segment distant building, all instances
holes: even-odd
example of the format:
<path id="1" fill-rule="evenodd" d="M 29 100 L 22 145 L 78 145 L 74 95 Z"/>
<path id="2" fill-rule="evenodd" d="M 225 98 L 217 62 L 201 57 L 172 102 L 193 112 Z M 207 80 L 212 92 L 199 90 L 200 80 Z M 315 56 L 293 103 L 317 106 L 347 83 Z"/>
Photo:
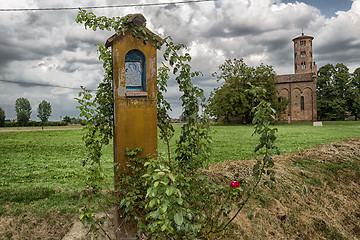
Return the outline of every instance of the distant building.
<path id="1" fill-rule="evenodd" d="M 296 121 L 317 121 L 317 104 L 316 93 L 317 71 L 317 67 L 314 61 L 313 63 L 312 44 L 314 37 L 305 35 L 302 32 L 302 35 L 297 37 L 292 40 L 294 43 L 294 66 L 295 74 L 281 75 L 277 75 L 276 88 L 279 99 L 284 98 L 290 100 L 286 110 L 286 113 L 281 115 L 281 119 L 289 122 Z"/>

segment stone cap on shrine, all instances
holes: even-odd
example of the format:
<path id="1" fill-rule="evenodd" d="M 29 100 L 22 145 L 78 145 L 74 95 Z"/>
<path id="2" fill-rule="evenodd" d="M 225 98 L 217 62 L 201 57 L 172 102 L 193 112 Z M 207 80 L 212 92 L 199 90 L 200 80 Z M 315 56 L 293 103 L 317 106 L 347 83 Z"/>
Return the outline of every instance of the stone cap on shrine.
<path id="1" fill-rule="evenodd" d="M 146 18 L 140 13 L 136 13 L 138 14 L 129 14 L 125 16 L 128 17 L 128 23 L 132 23 L 136 26 L 144 26 L 145 22 L 146 24 Z M 163 39 L 145 27 L 144 30 L 146 32 L 146 36 L 150 39 L 156 40 L 155 41 L 156 44 L 158 42 L 162 44 L 163 43 Z M 119 31 L 121 32 L 116 33 L 107 39 L 106 44 L 105 42 L 105 47 L 107 47 L 111 46 L 113 41 L 118 38 L 122 38 L 123 36 L 123 32 Z M 129 28 L 125 28 L 124 30 L 125 34 L 128 30 L 129 32 Z"/>

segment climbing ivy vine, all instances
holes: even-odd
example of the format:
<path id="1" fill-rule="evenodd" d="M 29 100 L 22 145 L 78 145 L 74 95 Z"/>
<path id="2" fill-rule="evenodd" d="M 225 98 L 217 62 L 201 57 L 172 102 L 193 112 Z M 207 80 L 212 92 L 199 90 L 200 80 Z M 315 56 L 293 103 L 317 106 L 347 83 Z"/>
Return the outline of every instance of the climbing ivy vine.
<path id="1" fill-rule="evenodd" d="M 104 79 L 99 85 L 95 94 L 83 87 L 78 98 L 80 114 L 87 122 L 85 129 L 84 142 L 89 154 L 84 162 L 88 172 L 87 184 L 90 194 L 104 194 L 103 185 L 110 194 L 106 196 L 109 205 L 115 205 L 123 209 L 123 218 L 127 221 L 133 220 L 137 223 L 139 239 L 209 239 L 226 238 L 233 239 L 231 228 L 231 222 L 244 206 L 264 175 L 269 175 L 271 180 L 274 180 L 274 173 L 270 169 L 273 165 L 270 149 L 275 149 L 276 130 L 269 125 L 275 116 L 273 110 L 267 102 L 262 99 L 262 89 L 253 88 L 254 100 L 259 103 L 254 110 L 255 134 L 260 134 L 260 143 L 255 150 L 266 148 L 263 160 L 256 164 L 253 171 L 254 183 L 252 184 L 244 179 L 233 179 L 230 185 L 215 181 L 203 170 L 207 163 L 210 155 L 209 143 L 211 143 L 210 126 L 203 90 L 193 84 L 191 80 L 201 75 L 199 71 L 192 71 L 190 63 L 192 58 L 186 51 L 186 46 L 182 44 L 175 44 L 170 37 L 165 37 L 162 42 L 152 41 L 158 49 L 162 48 L 164 61 L 158 69 L 158 80 L 157 108 L 159 136 L 167 144 L 167 153 L 151 159 L 138 156 L 142 149 L 128 149 L 129 169 L 127 173 L 120 173 L 119 186 L 126 186 L 117 190 L 116 194 L 111 189 L 103 173 L 101 157 L 103 147 L 109 143 L 113 136 L 113 109 L 114 101 L 112 93 L 112 83 L 113 71 L 111 51 L 101 44 L 97 44 L 100 59 L 105 70 Z M 133 37 L 142 39 L 144 44 L 149 44 L 149 38 L 146 32 L 146 25 L 136 25 L 129 21 L 130 16 L 109 18 L 104 16 L 98 17 L 91 13 L 81 9 L 75 21 L 93 30 L 114 30 L 118 35 L 130 30 Z M 173 75 L 177 82 L 181 96 L 184 123 L 181 127 L 180 135 L 175 145 L 175 150 L 171 151 L 170 142 L 174 135 L 174 130 L 168 114 L 172 106 L 167 102 L 164 95 L 167 90 L 167 82 Z M 95 230 L 101 227 L 102 221 L 96 221 L 91 207 L 87 206 L 81 210 L 81 219 L 92 224 Z M 232 210 L 237 204 L 238 210 L 235 216 L 231 215 Z M 154 40 L 157 36 L 153 34 L 150 38 Z M 89 195 L 90 204 L 93 197 Z M 109 238 L 109 234 L 103 234 Z M 271 182 L 267 181 L 269 187 Z"/>

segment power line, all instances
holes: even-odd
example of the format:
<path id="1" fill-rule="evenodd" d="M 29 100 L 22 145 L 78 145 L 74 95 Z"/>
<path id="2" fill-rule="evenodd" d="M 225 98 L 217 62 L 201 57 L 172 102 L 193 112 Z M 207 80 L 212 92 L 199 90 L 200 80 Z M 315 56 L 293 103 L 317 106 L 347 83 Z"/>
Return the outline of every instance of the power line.
<path id="1" fill-rule="evenodd" d="M 0 79 L 0 82 L 4 82 L 11 83 L 21 84 L 37 86 L 54 87 L 70 89 L 77 90 L 81 90 L 81 88 L 68 87 L 64 86 L 48 84 L 44 83 L 27 82 L 26 82 L 10 80 L 6 80 Z"/>
<path id="2" fill-rule="evenodd" d="M 218 0 L 188 0 L 186 1 L 169 2 L 159 3 L 153 3 L 133 4 L 114 5 L 102 6 L 95 6 L 75 7 L 70 7 L 38 8 L 10 8 L 0 9 L 0 12 L 13 12 L 32 11 L 64 11 L 69 10 L 90 9 L 97 9 L 114 8 L 118 8 L 139 7 L 160 6 L 168 5 L 185 4 L 191 3 L 210 2 L 214 2 Z"/>

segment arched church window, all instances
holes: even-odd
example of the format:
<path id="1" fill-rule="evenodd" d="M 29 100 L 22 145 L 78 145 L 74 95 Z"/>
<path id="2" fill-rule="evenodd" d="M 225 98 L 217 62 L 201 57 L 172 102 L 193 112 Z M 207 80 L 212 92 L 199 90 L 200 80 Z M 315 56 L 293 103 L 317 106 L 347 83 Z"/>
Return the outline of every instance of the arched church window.
<path id="1" fill-rule="evenodd" d="M 125 57 L 125 72 L 126 86 L 126 90 L 139 90 L 146 91 L 146 63 L 144 54 L 139 50 L 135 49 L 128 51 Z"/>
<path id="2" fill-rule="evenodd" d="M 304 96 L 301 96 L 300 102 L 301 106 L 301 109 L 303 112 L 304 108 Z"/>

